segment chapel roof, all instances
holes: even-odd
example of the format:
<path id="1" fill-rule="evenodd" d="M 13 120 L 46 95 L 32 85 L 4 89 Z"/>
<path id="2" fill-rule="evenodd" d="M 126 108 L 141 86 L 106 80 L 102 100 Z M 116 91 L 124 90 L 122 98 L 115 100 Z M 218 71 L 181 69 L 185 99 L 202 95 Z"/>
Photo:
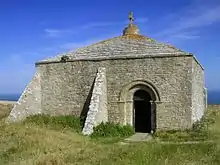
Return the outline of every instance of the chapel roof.
<path id="1" fill-rule="evenodd" d="M 92 45 L 87 46 L 65 53 L 56 56 L 42 61 L 40 62 L 47 62 L 60 61 L 63 56 L 67 56 L 69 60 L 89 60 L 104 59 L 127 58 L 140 58 L 148 56 L 152 57 L 153 56 L 169 56 L 169 55 L 173 56 L 190 55 L 191 53 L 186 52 L 179 49 L 175 47 L 165 43 L 159 42 L 143 35 L 139 34 L 139 30 L 138 26 L 134 24 L 134 18 L 132 13 L 130 13 L 129 18 L 130 21 L 127 27 L 123 31 L 122 35 L 117 37 L 112 38 L 92 44 Z"/>

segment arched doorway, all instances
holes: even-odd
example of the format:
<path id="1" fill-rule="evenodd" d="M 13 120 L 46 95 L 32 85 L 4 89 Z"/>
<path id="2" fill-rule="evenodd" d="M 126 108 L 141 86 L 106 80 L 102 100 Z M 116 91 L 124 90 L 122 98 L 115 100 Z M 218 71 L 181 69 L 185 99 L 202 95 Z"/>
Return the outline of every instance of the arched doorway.
<path id="1" fill-rule="evenodd" d="M 140 89 L 135 92 L 133 96 L 133 120 L 135 131 L 136 132 L 150 133 L 152 129 L 152 115 L 151 108 L 152 110 L 150 99 L 151 101 L 151 97 L 149 93 L 144 90 L 142 90 Z"/>
<path id="2" fill-rule="evenodd" d="M 150 82 L 142 80 L 137 80 L 132 82 L 125 85 L 122 89 L 120 95 L 119 102 L 119 106 L 120 112 L 123 112 L 124 114 L 122 122 L 126 125 L 131 125 L 135 128 L 136 132 L 140 132 L 151 133 L 151 131 L 155 132 L 156 131 L 157 123 L 156 118 L 157 104 L 161 101 L 159 93 L 156 87 Z M 137 101 L 139 100 L 144 100 L 142 101 Z M 141 129 L 141 126 L 145 126 L 143 127 Z M 143 107 L 145 108 L 140 108 Z M 136 127 L 135 125 L 136 122 Z"/>

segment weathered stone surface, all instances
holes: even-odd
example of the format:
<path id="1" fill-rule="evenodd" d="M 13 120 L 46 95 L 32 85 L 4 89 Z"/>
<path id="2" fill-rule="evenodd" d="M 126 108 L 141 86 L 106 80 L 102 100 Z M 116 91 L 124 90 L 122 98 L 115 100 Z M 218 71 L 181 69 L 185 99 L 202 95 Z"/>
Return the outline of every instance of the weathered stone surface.
<path id="1" fill-rule="evenodd" d="M 145 37 L 141 35 L 137 35 L 133 34 L 135 35 L 129 35 L 121 36 L 113 38 L 93 44 L 92 45 L 77 49 L 76 51 L 73 51 L 59 55 L 55 57 L 51 58 L 41 61 L 41 62 L 45 62 L 60 61 L 62 56 L 64 55 L 69 57 L 69 60 L 91 60 L 100 59 L 125 58 L 139 58 L 147 56 L 165 56 L 172 55 L 176 56 L 185 55 L 189 55 L 190 53 L 185 52 L 167 44 L 161 43 L 150 38 Z"/>
<path id="2" fill-rule="evenodd" d="M 192 77 L 192 64 L 195 59 L 193 56 L 185 55 L 180 56 L 173 56 L 136 59 L 106 60 L 96 61 L 90 60 L 66 62 L 67 63 L 54 63 L 37 65 L 40 69 L 41 73 L 42 103 L 42 112 L 54 115 L 61 115 L 70 114 L 80 116 L 87 103 L 86 102 L 91 91 L 93 83 L 96 77 L 96 72 L 99 67 L 106 67 L 108 106 L 108 115 L 109 121 L 124 124 L 132 124 L 132 117 L 133 115 L 130 107 L 123 108 L 125 102 L 120 102 L 120 95 L 123 87 L 137 80 L 151 82 L 156 88 L 160 96 L 160 103 L 157 103 L 157 129 L 183 129 L 190 128 L 192 125 Z M 130 113 L 130 118 L 125 122 L 126 114 Z M 126 100 L 127 103 L 132 100 Z M 197 96 L 203 98 L 203 96 Z"/>
<path id="3" fill-rule="evenodd" d="M 204 114 L 204 112 L 207 107 L 206 108 L 207 100 L 207 95 L 204 82 L 204 74 L 203 70 L 196 61 L 193 60 L 192 63 L 192 121 L 193 123 L 201 119 Z"/>
<path id="4" fill-rule="evenodd" d="M 208 90 L 205 86 L 204 89 L 204 93 L 205 97 L 204 95 L 205 99 L 205 111 L 208 107 Z"/>
<path id="5" fill-rule="evenodd" d="M 8 117 L 7 121 L 10 122 L 20 121 L 24 119 L 28 116 L 41 113 L 41 95 L 40 80 L 40 76 L 38 71 L 37 71 L 34 76 L 30 83 L 28 84 L 26 88 L 22 94 L 19 99 L 14 106 Z"/>
<path id="6" fill-rule="evenodd" d="M 93 128 L 102 122 L 104 122 L 104 123 L 108 121 L 107 101 L 107 89 L 105 68 L 98 68 L 98 70 L 97 75 L 95 80 L 90 103 L 89 108 L 89 112 L 88 110 L 87 116 L 82 133 L 85 135 L 89 135 L 93 133 Z"/>

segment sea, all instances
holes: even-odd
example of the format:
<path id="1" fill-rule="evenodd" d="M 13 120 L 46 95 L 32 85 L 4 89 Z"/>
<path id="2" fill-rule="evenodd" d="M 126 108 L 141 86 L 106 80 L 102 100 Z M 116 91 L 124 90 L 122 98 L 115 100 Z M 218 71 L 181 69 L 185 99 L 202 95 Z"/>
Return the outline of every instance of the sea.
<path id="1" fill-rule="evenodd" d="M 208 91 L 208 104 L 220 104 L 220 91 Z M 5 101 L 17 101 L 19 98 L 21 94 L 0 94 L 0 100 Z"/>
<path id="2" fill-rule="evenodd" d="M 21 94 L 0 94 L 0 100 L 3 101 L 17 101 L 19 98 Z"/>

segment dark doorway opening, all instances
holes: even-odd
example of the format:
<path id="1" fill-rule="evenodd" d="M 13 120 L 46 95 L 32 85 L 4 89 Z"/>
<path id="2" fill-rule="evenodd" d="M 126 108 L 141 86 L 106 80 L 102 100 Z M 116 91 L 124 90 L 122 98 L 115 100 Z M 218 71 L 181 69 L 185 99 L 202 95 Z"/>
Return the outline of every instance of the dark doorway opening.
<path id="1" fill-rule="evenodd" d="M 150 133 L 152 128 L 151 123 L 151 104 L 150 102 L 151 98 L 149 93 L 143 90 L 139 90 L 135 92 L 133 98 L 133 104 L 134 116 L 134 120 L 135 132 L 137 132 Z"/>

